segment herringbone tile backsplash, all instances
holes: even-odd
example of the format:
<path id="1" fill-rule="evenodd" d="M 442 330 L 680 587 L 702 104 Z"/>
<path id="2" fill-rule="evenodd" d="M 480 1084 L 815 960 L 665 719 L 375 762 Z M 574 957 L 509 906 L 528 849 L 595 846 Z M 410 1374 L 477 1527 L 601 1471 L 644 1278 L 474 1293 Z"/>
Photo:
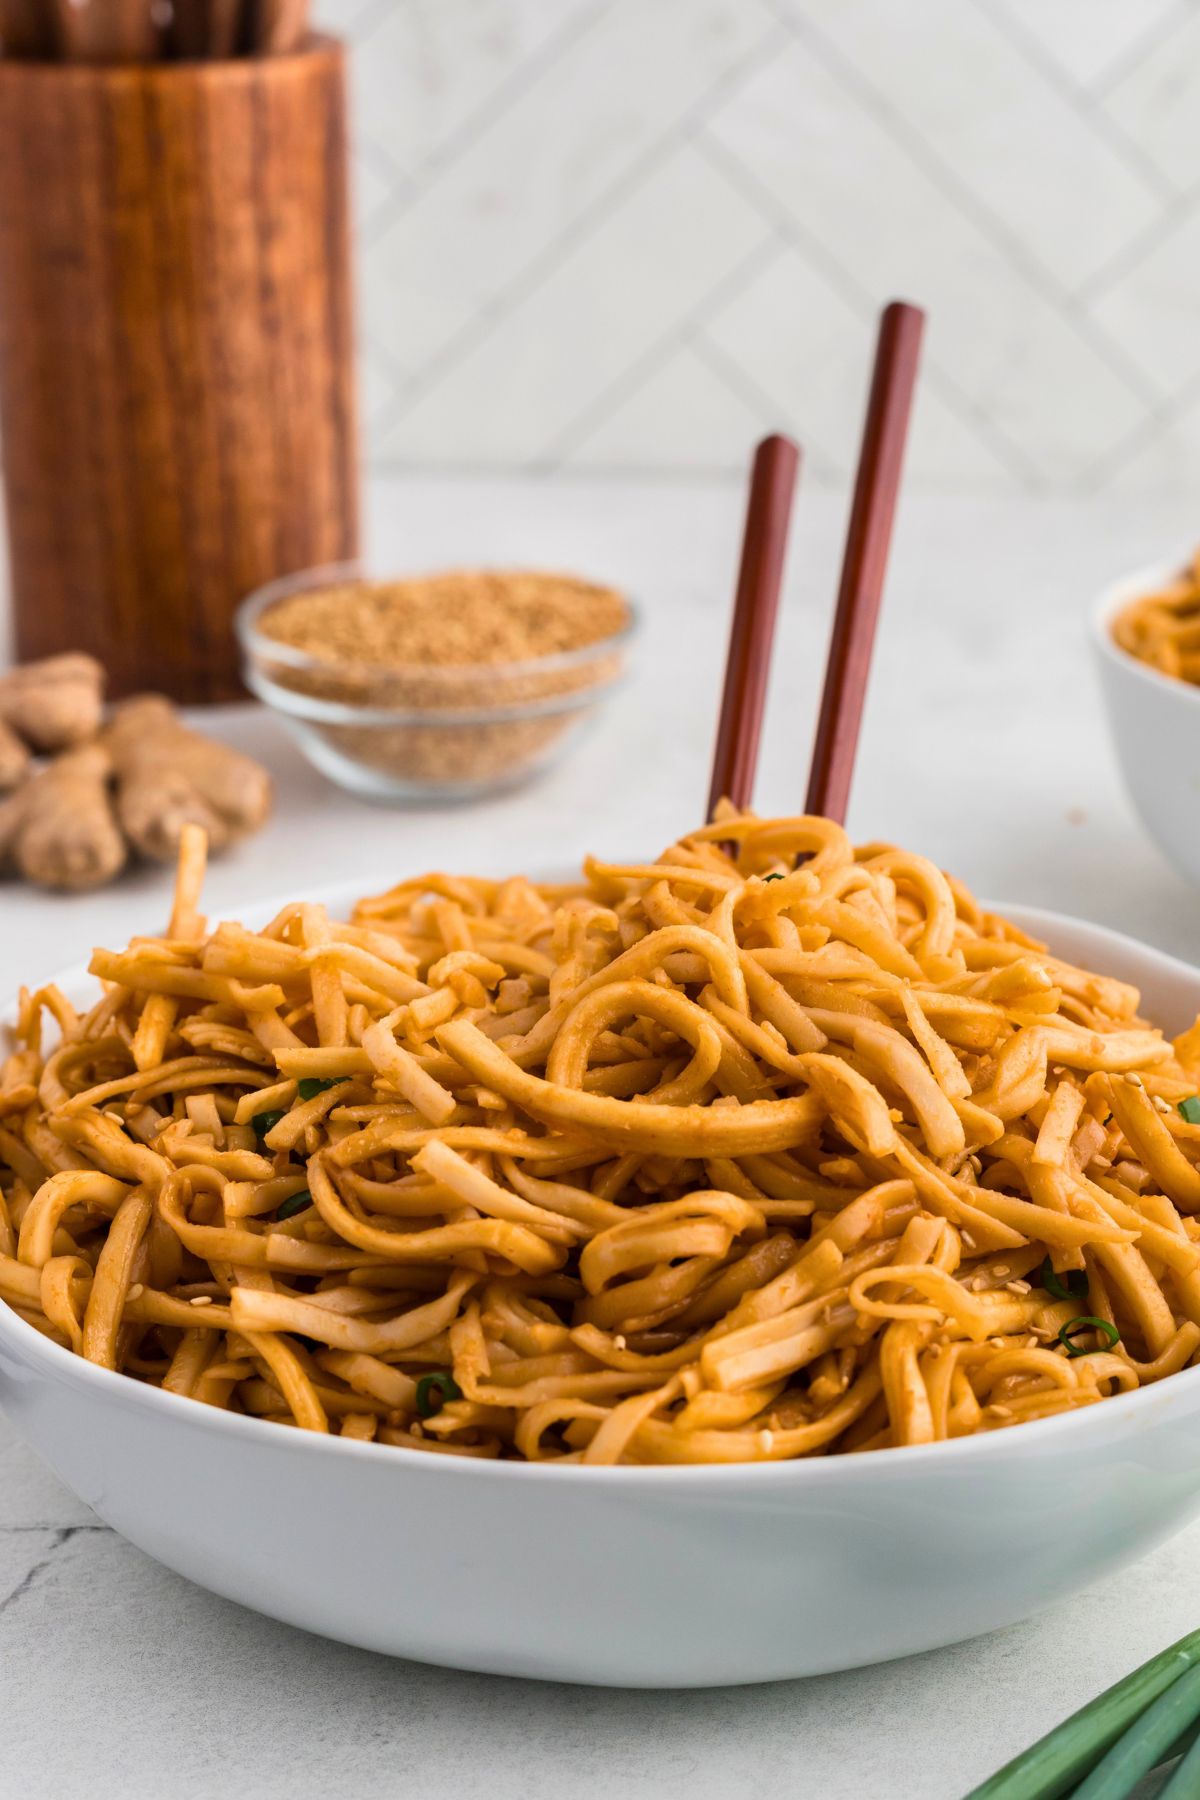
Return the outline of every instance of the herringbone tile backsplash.
<path id="1" fill-rule="evenodd" d="M 1195 0 L 318 0 L 319 21 L 353 42 L 364 389 L 370 452 L 377 465 L 449 469 L 711 472 L 743 467 L 749 443 L 771 425 L 793 430 L 807 448 L 809 478 L 844 479 L 854 455 L 876 308 L 894 293 L 923 302 L 932 315 L 910 472 L 926 488 L 1071 492 L 1180 490 L 1200 484 L 1200 4 Z"/>

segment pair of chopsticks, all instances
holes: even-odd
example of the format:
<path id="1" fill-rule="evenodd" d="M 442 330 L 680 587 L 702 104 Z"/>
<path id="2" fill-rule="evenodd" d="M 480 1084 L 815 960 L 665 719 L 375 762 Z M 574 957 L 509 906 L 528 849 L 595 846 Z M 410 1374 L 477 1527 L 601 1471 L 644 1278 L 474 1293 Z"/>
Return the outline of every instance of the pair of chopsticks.
<path id="1" fill-rule="evenodd" d="M 142 63 L 170 59 L 201 60 L 288 53 L 300 47 L 309 33 L 310 0 L 0 0 L 0 54 L 7 58 L 99 63 Z"/>
<path id="2" fill-rule="evenodd" d="M 924 321 L 919 308 L 895 301 L 882 314 L 805 808 L 844 824 L 899 485 Z M 1198 1630 L 1162 1652 L 1074 1714 L 965 1797 L 974 1800 L 1130 1800 L 1144 1778 L 1173 1760 L 1177 1762 L 1158 1800 L 1200 1800 L 1200 1635 Z M 797 445 L 776 435 L 759 444 L 754 460 L 709 801 L 709 817 L 724 799 L 741 812 L 750 807 L 792 503 L 800 461 Z"/>
<path id="3" fill-rule="evenodd" d="M 892 530 L 925 317 L 920 308 L 896 300 L 882 312 L 809 780 L 806 810 L 844 824 Z M 724 798 L 741 813 L 751 804 L 793 497 L 800 463 L 800 449 L 787 437 L 772 435 L 759 444 L 754 459 L 708 805 L 709 818 Z"/>
<path id="4" fill-rule="evenodd" d="M 882 314 L 805 808 L 844 824 L 898 492 L 924 320 L 919 308 L 895 301 Z M 1158 1800 L 1200 1800 L 1200 1635 L 1198 1630 L 1160 1653 L 1074 1714 L 965 1797 L 970 1800 L 1129 1800 L 1147 1775 L 1176 1761 Z M 753 466 L 709 801 L 709 817 L 724 799 L 743 812 L 751 803 L 774 631 L 800 454 L 792 440 L 774 435 L 758 445 Z"/>

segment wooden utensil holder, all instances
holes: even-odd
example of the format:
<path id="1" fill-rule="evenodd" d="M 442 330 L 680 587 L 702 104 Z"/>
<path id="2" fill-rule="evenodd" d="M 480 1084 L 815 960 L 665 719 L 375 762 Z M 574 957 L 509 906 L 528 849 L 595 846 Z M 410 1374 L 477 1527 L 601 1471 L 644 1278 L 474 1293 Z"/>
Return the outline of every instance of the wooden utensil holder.
<path id="1" fill-rule="evenodd" d="M 274 577 L 357 554 L 357 459 L 343 47 L 319 37 L 291 56 L 131 68 L 0 62 L 0 412 L 17 654 L 26 659 L 73 647 L 92 651 L 107 665 L 114 694 L 151 686 L 188 701 L 224 700 L 240 692 L 230 617 L 241 597 Z"/>

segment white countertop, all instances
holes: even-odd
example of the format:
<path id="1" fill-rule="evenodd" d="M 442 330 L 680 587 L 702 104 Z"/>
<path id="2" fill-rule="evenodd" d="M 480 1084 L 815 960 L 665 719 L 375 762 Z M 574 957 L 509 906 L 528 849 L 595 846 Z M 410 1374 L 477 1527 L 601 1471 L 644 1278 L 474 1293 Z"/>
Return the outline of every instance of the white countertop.
<path id="1" fill-rule="evenodd" d="M 1040 1619 L 973 1644 L 851 1674 L 757 1688 L 677 1695 L 571 1689 L 419 1668 L 320 1641 L 212 1597 L 154 1564 L 95 1521 L 0 1423 L 0 1654 L 6 1702 L 0 1792 L 106 1800 L 414 1796 L 419 1800 L 601 1799 L 708 1800 L 950 1800 L 1110 1681 L 1200 1622 L 1200 1524 L 1121 1575 Z M 1146 842 L 1120 789 L 1102 723 L 1082 622 L 1093 591 L 1126 570 L 1184 550 L 1196 528 L 1186 505 L 913 498 L 903 506 L 850 824 L 859 838 L 886 837 L 933 855 L 982 892 L 1092 916 L 1200 962 L 1200 902 Z M 395 567 L 481 561 L 566 565 L 630 587 L 647 610 L 635 677 L 589 740 L 534 789 L 452 811 L 377 809 L 330 789 L 258 712 L 224 708 L 209 723 L 271 764 L 280 794 L 273 825 L 211 871 L 209 909 L 220 913 L 345 877 L 374 888 L 415 867 L 556 865 L 588 848 L 610 855 L 655 851 L 696 820 L 703 803 L 742 504 L 740 491 L 708 483 L 395 479 L 372 488 L 373 541 L 379 562 Z M 760 811 L 793 810 L 801 801 L 845 503 L 813 492 L 801 499 L 759 784 Z M 147 870 L 94 897 L 61 899 L 0 886 L 0 993 L 163 922 L 170 880 Z"/>

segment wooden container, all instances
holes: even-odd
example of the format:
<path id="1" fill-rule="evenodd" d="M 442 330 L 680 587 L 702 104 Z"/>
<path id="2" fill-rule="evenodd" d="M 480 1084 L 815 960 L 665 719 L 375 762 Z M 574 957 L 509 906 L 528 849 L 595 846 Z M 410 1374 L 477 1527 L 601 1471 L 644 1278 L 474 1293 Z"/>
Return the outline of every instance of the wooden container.
<path id="1" fill-rule="evenodd" d="M 23 659 L 73 647 L 92 651 L 107 664 L 114 694 L 152 686 L 189 702 L 227 699 L 240 691 L 230 616 L 244 595 L 272 578 L 357 553 L 357 476 L 343 47 L 331 39 L 314 39 L 294 55 L 128 68 L 0 62 L 0 410 L 17 652 Z"/>

